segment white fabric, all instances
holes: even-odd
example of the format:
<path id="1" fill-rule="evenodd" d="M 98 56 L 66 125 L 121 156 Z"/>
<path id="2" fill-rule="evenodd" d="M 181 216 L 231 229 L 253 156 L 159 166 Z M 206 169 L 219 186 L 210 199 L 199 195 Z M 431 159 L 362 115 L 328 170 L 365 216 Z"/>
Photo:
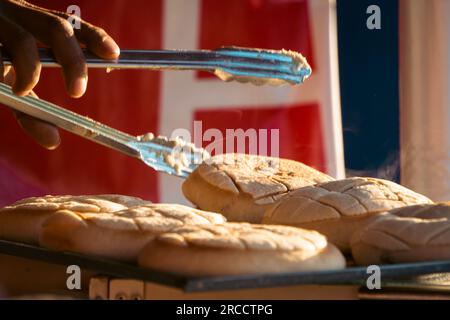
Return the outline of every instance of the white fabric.
<path id="1" fill-rule="evenodd" d="M 450 55 L 450 0 L 400 0 L 400 89 L 401 111 L 401 182 L 406 186 L 431 198 L 436 201 L 450 200 L 450 67 L 449 63 Z"/>

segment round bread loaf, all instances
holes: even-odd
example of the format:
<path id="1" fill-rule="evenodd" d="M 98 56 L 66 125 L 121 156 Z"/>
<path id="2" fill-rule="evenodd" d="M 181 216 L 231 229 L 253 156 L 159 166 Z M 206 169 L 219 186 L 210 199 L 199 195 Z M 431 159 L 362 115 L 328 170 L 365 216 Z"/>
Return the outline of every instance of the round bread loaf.
<path id="1" fill-rule="evenodd" d="M 73 196 L 69 195 L 59 196 L 49 196 L 26 198 L 8 206 L 0 209 L 0 239 L 8 240 L 33 244 L 37 244 L 43 222 L 52 215 L 61 210 L 68 210 L 80 213 L 108 213 L 123 210 L 133 206 L 152 203 L 135 197 L 119 195 L 106 195 L 91 195 Z"/>
<path id="2" fill-rule="evenodd" d="M 380 179 L 355 177 L 342 180 L 337 180 L 302 188 L 291 192 L 279 202 L 267 209 L 263 219 L 263 223 L 289 225 L 315 230 L 325 235 L 329 241 L 345 252 L 349 252 L 350 248 L 349 244 L 352 234 L 369 222 L 372 216 L 399 207 L 423 203 L 433 203 L 428 198 L 390 181 Z"/>
<path id="3" fill-rule="evenodd" d="M 71 251 L 89 255 L 126 261 L 135 261 L 140 250 L 157 235 L 187 224 L 201 224 L 224 223 L 226 219 L 221 215 L 175 204 L 149 204 L 111 213 L 106 213 L 101 215 L 88 213 L 80 214 L 67 210 L 60 211 L 53 215 L 44 222 L 39 242 L 41 246 L 60 251 Z"/>
<path id="4" fill-rule="evenodd" d="M 260 223 L 265 209 L 285 195 L 289 191 L 321 182 L 330 181 L 331 177 L 299 162 L 285 159 L 241 154 L 226 154 L 213 157 L 200 165 L 187 179 L 181 186 L 185 197 L 201 209 L 222 213 L 230 221 L 242 221 L 256 223 Z"/>
<path id="5" fill-rule="evenodd" d="M 292 227 L 280 226 L 253 225 L 246 223 L 226 223 L 217 225 L 209 225 L 187 226 L 175 229 L 171 232 L 160 235 L 146 246 L 141 252 L 138 259 L 139 265 L 157 270 L 191 276 L 213 276 L 276 273 L 341 269 L 345 268 L 345 259 L 338 249 L 327 242 L 325 237 L 316 232 Z"/>
<path id="6" fill-rule="evenodd" d="M 392 210 L 374 220 L 364 228 L 356 232 L 351 239 L 351 246 L 353 258 L 357 264 L 362 265 L 392 263 L 402 263 L 439 260 L 446 260 L 450 259 L 450 205 L 442 203 L 443 204 L 428 204 L 405 207 Z"/>

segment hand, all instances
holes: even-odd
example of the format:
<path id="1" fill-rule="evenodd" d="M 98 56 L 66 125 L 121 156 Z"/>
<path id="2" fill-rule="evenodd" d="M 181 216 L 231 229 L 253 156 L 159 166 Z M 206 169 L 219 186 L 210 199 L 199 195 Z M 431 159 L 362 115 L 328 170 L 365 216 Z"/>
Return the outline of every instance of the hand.
<path id="1" fill-rule="evenodd" d="M 0 63 L 0 81 L 4 80 L 12 85 L 14 93 L 21 96 L 32 94 L 32 90 L 39 81 L 41 68 L 37 48 L 37 41 L 51 48 L 57 60 L 61 65 L 67 91 L 70 96 L 76 98 L 81 97 L 85 92 L 88 80 L 86 63 L 80 45 L 84 45 L 93 53 L 104 59 L 116 59 L 120 53 L 120 49 L 111 37 L 102 29 L 80 20 L 81 29 L 73 29 L 67 19 L 69 14 L 39 7 L 22 0 L 0 0 L 0 41 L 2 49 L 11 54 L 13 69 L 7 70 Z M 47 123 L 19 113 L 16 117 L 23 128 L 36 139 L 38 143 L 49 149 L 53 149 L 58 146 L 60 139 L 56 128 Z"/>
<path id="2" fill-rule="evenodd" d="M 45 148 L 52 150 L 58 147 L 60 143 L 60 138 L 58 130 L 55 126 L 51 124 L 41 120 L 34 118 L 26 114 L 13 110 L 12 111 L 15 117 L 20 126 L 39 144 Z M 4 71 L 0 73 L 0 82 L 3 82 L 10 86 L 12 86 L 15 81 L 16 75 L 14 69 L 9 66 L 4 67 Z M 32 91 L 28 94 L 37 97 L 37 95 Z"/>

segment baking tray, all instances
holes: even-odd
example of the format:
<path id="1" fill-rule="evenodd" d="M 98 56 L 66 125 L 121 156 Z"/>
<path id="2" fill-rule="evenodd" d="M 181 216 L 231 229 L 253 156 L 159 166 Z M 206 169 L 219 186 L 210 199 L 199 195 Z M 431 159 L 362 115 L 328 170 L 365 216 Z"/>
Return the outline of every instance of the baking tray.
<path id="1" fill-rule="evenodd" d="M 142 268 L 135 265 L 73 253 L 55 251 L 22 243 L 0 240 L 0 253 L 66 266 L 74 264 L 83 269 L 89 270 L 104 275 L 121 278 L 130 278 L 178 288 L 188 292 L 214 291 L 286 286 L 301 285 L 365 285 L 369 275 L 365 267 L 349 267 L 343 270 L 332 271 L 306 272 L 276 274 L 212 277 L 205 277 L 199 278 L 189 277 Z M 380 265 L 382 285 L 397 285 L 423 287 L 428 285 L 450 291 L 450 260 L 444 261 L 387 265 Z M 424 278 L 423 275 L 431 275 Z"/>

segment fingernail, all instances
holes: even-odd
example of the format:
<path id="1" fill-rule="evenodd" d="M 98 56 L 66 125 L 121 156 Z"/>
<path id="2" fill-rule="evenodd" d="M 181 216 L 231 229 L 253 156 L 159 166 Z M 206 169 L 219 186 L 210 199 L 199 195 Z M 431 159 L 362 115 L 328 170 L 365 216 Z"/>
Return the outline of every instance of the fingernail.
<path id="1" fill-rule="evenodd" d="M 85 93 L 87 85 L 87 77 L 80 77 L 82 78 L 78 78 L 73 81 L 71 87 L 71 95 L 76 98 L 80 97 Z"/>
<path id="2" fill-rule="evenodd" d="M 119 56 L 120 54 L 120 49 L 116 42 L 110 37 L 108 36 L 103 39 L 103 44 L 106 49 L 113 55 L 115 56 Z"/>
<path id="3" fill-rule="evenodd" d="M 60 143 L 61 143 L 61 139 L 58 133 L 52 138 L 53 139 L 46 144 L 42 146 L 49 150 L 54 150 L 59 147 Z"/>

